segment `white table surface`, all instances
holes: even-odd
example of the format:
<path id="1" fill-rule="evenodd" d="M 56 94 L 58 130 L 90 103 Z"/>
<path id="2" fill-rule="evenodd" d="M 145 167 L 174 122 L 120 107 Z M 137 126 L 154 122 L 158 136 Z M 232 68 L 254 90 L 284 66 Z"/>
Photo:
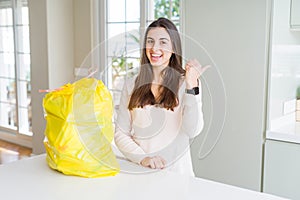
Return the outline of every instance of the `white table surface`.
<path id="1" fill-rule="evenodd" d="M 278 197 L 232 186 L 198 178 L 182 176 L 165 170 L 152 173 L 139 173 L 135 174 L 122 172 L 117 175 L 112 177 L 96 178 L 84 178 L 64 175 L 49 168 L 45 160 L 45 155 L 41 155 L 3 165 L 0 165 L 0 200 L 35 200 L 39 199 L 44 200 L 86 200 L 91 199 L 106 200 L 123 199 L 128 200 L 143 199 L 149 199 L 153 200 L 160 199 L 181 199 L 185 200 L 192 199 L 214 200 L 218 199 L 239 200 L 253 200 L 257 199 L 270 200 L 277 200 L 284 199 Z M 120 159 L 121 169 L 124 168 L 132 167 L 142 171 L 141 167 Z"/>

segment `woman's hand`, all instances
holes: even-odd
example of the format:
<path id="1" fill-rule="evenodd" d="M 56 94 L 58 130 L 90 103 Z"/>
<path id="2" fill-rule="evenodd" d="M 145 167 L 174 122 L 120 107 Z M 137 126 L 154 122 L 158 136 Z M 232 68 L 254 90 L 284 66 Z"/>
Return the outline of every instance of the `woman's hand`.
<path id="1" fill-rule="evenodd" d="M 199 86 L 198 84 L 198 80 L 203 73 L 211 66 L 209 65 L 202 67 L 200 63 L 195 59 L 191 59 L 193 60 L 190 60 L 186 63 L 185 68 L 186 72 L 185 76 L 186 86 L 187 89 L 191 89 Z"/>
<path id="2" fill-rule="evenodd" d="M 142 160 L 140 164 L 145 167 L 149 167 L 153 169 L 162 169 L 166 166 L 166 162 L 162 157 L 158 156 L 153 156 L 155 157 L 146 157 Z"/>

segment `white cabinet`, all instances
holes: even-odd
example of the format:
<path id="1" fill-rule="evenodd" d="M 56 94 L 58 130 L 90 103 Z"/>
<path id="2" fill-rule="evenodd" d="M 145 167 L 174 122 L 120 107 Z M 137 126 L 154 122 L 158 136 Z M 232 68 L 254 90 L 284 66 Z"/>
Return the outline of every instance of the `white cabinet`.
<path id="1" fill-rule="evenodd" d="M 290 28 L 292 29 L 296 29 L 300 30 L 300 0 L 291 0 L 290 13 Z"/>
<path id="2" fill-rule="evenodd" d="M 264 192 L 292 199 L 300 199 L 300 192 L 299 188 L 300 182 L 300 144 L 294 143 L 283 142 L 281 141 L 267 140 L 265 146 L 264 177 L 263 192 Z"/>

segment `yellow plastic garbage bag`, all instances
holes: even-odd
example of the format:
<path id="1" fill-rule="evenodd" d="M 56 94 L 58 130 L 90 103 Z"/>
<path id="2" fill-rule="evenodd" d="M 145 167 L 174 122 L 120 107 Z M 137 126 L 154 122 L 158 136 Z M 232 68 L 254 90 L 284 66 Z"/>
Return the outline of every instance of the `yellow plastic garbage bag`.
<path id="1" fill-rule="evenodd" d="M 93 78 L 84 78 L 72 84 L 66 84 L 59 89 L 49 93 L 44 97 L 43 104 L 45 112 L 45 116 L 47 123 L 45 133 L 45 139 L 44 143 L 47 155 L 47 162 L 50 167 L 54 169 L 69 175 L 76 175 L 86 177 L 101 177 L 115 175 L 120 171 L 120 167 L 112 150 L 111 145 L 113 138 L 113 126 L 112 122 L 113 106 L 112 98 L 110 93 L 102 82 Z"/>

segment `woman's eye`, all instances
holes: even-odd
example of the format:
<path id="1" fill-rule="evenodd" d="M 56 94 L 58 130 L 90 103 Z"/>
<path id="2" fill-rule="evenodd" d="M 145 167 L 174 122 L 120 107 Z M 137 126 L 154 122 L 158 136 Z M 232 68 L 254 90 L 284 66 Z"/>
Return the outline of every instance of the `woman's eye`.
<path id="1" fill-rule="evenodd" d="M 161 45 L 162 43 L 164 45 L 168 43 L 165 41 L 161 41 Z"/>
<path id="2" fill-rule="evenodd" d="M 149 44 L 152 44 L 153 42 L 153 40 L 147 40 L 148 45 Z"/>

